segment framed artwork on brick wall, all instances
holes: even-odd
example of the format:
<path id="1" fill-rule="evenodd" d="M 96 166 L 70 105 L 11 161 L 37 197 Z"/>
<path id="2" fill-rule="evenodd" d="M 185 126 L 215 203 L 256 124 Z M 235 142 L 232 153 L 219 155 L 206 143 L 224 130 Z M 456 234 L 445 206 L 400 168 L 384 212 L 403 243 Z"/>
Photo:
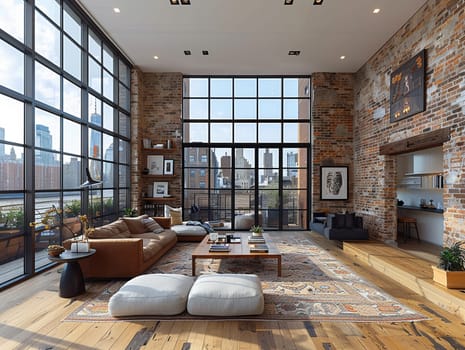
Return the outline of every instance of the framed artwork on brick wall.
<path id="1" fill-rule="evenodd" d="M 423 50 L 403 64 L 391 74 L 390 87 L 390 123 L 395 122 L 406 118 L 425 110 L 425 50 Z"/>
<path id="2" fill-rule="evenodd" d="M 320 166 L 320 200 L 348 200 L 348 166 Z"/>
<path id="3" fill-rule="evenodd" d="M 149 170 L 149 174 L 152 175 L 163 175 L 164 171 L 164 157 L 161 155 L 148 155 L 147 158 L 147 167 Z"/>

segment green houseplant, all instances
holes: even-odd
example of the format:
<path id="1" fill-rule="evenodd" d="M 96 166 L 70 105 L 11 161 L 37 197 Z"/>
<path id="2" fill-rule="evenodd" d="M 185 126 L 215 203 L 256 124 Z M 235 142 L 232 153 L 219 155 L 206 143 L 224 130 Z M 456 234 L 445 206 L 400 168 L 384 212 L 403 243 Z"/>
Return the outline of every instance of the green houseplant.
<path id="1" fill-rule="evenodd" d="M 437 266 L 432 266 L 433 270 L 433 279 L 434 281 L 443 285 L 448 288 L 465 288 L 465 251 L 463 248 L 464 241 L 459 241 L 448 247 L 444 247 L 441 251 L 439 257 L 439 262 Z"/>
<path id="2" fill-rule="evenodd" d="M 251 231 L 253 236 L 262 236 L 263 232 L 263 228 L 259 225 L 253 225 L 250 230 Z"/>

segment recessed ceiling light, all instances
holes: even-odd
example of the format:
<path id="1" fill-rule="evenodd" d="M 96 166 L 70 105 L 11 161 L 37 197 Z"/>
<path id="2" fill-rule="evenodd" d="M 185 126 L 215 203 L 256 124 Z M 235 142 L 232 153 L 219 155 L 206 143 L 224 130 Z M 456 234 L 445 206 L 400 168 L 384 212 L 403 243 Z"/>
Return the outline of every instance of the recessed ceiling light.
<path id="1" fill-rule="evenodd" d="M 324 0 L 314 0 L 313 5 L 322 5 L 323 1 Z"/>
<path id="2" fill-rule="evenodd" d="M 380 11 L 380 9 L 378 8 L 374 9 L 373 12 L 374 14 L 378 14 Z"/>
<path id="3" fill-rule="evenodd" d="M 120 11 L 121 13 L 120 8 L 114 7 L 116 8 L 113 8 L 114 13 L 120 13 Z"/>
<path id="4" fill-rule="evenodd" d="M 179 5 L 179 0 L 170 0 L 170 4 L 173 5 Z"/>
<path id="5" fill-rule="evenodd" d="M 293 0 L 285 0 L 284 3 L 284 5 L 292 5 L 293 4 Z"/>
<path id="6" fill-rule="evenodd" d="M 181 0 L 181 4 L 184 5 L 190 5 L 190 3 L 191 5 L 190 0 Z"/>
<path id="7" fill-rule="evenodd" d="M 341 58 L 339 59 L 343 60 L 347 57 L 343 55 L 339 57 Z"/>
<path id="8" fill-rule="evenodd" d="M 209 51 L 207 50 L 202 50 L 202 55 L 209 55 Z"/>
<path id="9" fill-rule="evenodd" d="M 152 57 L 156 60 L 160 59 L 159 58 L 159 56 L 156 56 L 156 55 Z"/>
<path id="10" fill-rule="evenodd" d="M 287 53 L 289 54 L 287 55 L 296 56 L 300 55 L 300 51 L 298 50 L 291 50 Z"/>
<path id="11" fill-rule="evenodd" d="M 184 50 L 184 53 L 186 56 L 191 55 L 191 51 L 189 50 Z"/>

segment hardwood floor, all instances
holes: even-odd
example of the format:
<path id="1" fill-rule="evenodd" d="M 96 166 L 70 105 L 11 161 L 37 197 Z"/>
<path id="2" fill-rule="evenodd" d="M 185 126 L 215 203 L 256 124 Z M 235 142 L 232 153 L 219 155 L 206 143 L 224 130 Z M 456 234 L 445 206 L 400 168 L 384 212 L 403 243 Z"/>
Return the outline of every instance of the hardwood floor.
<path id="1" fill-rule="evenodd" d="M 465 326 L 459 318 L 445 311 L 414 292 L 350 256 L 317 234 L 309 233 L 315 240 L 362 277 L 374 283 L 406 305 L 428 316 L 430 320 L 411 323 L 370 323 L 278 321 L 260 322 L 249 321 L 193 322 L 189 321 L 161 322 L 62 322 L 63 318 L 80 305 L 84 298 L 63 299 L 58 296 L 59 271 L 61 267 L 54 268 L 42 274 L 4 291 L 0 295 L 0 349 L 169 349 L 321 349 L 325 350 L 344 349 L 465 349 Z M 102 287 L 106 282 L 88 282 L 87 290 L 96 290 Z"/>

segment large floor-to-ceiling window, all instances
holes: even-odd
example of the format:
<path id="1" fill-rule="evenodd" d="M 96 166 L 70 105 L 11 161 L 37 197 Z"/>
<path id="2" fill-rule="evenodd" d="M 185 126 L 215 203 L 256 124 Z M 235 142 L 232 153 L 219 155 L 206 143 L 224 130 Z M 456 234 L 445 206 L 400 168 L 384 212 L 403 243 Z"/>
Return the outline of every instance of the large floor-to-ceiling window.
<path id="1" fill-rule="evenodd" d="M 48 244 L 59 244 L 65 239 L 80 233 L 81 226 L 77 214 L 88 214 L 94 225 L 114 219 L 129 204 L 130 88 L 130 64 L 94 25 L 72 0 L 1 0 L 0 5 L 0 242 L 0 286 L 31 275 L 51 262 L 45 257 Z M 80 187 L 86 179 L 86 167 L 90 170 L 91 176 L 101 181 L 101 185 L 90 189 Z M 28 226 L 32 222 L 39 221 L 47 217 L 46 225 Z"/>
<path id="2" fill-rule="evenodd" d="M 222 228 L 242 230 L 249 229 L 252 224 L 261 225 L 268 229 L 307 229 L 309 201 L 309 183 L 307 167 L 310 155 L 310 77 L 213 77 L 184 77 L 183 106 L 183 198 L 185 218 L 189 218 L 189 211 L 194 204 L 201 211 L 191 217 L 216 223 Z"/>

